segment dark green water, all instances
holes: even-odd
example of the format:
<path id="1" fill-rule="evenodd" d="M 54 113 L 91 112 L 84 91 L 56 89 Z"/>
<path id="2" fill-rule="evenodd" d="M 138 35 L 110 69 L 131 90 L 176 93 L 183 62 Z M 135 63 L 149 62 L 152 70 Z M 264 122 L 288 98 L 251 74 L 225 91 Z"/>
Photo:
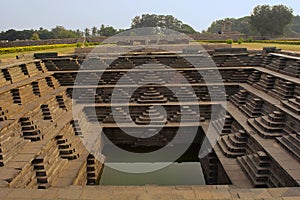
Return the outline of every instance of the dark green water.
<path id="1" fill-rule="evenodd" d="M 187 162 L 185 163 L 174 163 L 170 165 L 165 168 L 153 172 L 140 174 L 130 173 L 121 172 L 111 168 L 105 166 L 100 180 L 100 185 L 154 185 L 205 185 L 205 181 L 201 166 L 199 162 Z M 158 167 L 164 165 L 164 163 L 112 163 L 111 166 L 122 166 L 122 169 L 130 169 L 141 168 L 150 169 L 153 167 Z"/>

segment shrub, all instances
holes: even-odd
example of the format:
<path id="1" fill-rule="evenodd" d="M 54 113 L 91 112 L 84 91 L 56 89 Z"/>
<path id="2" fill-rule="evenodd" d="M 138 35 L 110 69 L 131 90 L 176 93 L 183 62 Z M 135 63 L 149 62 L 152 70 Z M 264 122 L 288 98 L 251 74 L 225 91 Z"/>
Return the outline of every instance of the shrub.
<path id="1" fill-rule="evenodd" d="M 253 40 L 252 38 L 248 38 L 248 39 L 245 41 L 250 43 L 254 41 Z"/>
<path id="2" fill-rule="evenodd" d="M 82 47 L 82 43 L 78 42 L 77 44 L 76 42 L 76 47 L 78 48 Z"/>
<path id="3" fill-rule="evenodd" d="M 234 40 L 233 42 L 233 39 L 229 39 L 225 42 L 228 44 L 233 44 Z"/>
<path id="4" fill-rule="evenodd" d="M 89 47 L 90 46 L 89 42 L 85 41 L 84 44 L 85 47 Z"/>
<path id="5" fill-rule="evenodd" d="M 242 44 L 244 41 L 243 37 L 242 39 L 241 37 L 237 42 L 239 43 L 237 44 Z"/>

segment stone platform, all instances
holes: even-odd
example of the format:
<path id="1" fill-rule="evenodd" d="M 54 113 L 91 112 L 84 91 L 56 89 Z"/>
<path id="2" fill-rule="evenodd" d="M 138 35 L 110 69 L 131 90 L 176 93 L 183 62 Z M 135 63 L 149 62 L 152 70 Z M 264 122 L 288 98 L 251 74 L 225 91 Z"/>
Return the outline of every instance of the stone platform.
<path id="1" fill-rule="evenodd" d="M 283 200 L 294 200 L 299 199 L 300 193 L 299 188 L 287 188 L 265 189 L 234 189 L 228 186 L 218 185 L 220 186 L 171 186 L 167 187 L 151 186 L 140 186 L 136 187 L 132 186 L 90 186 L 86 187 L 72 186 L 65 188 L 51 188 L 47 190 L 17 189 L 0 188 L 0 198 L 3 199 L 68 199 L 72 200 L 79 199 L 83 199 L 90 200 L 88 199 L 115 200 L 128 200 L 132 199 L 143 200 L 186 200 L 220 200 L 241 199 L 254 200 L 261 199 L 270 200 L 274 199 Z"/>
<path id="2" fill-rule="evenodd" d="M 33 60 L 0 67 L 0 199 L 93 199 L 97 198 L 106 199 L 299 199 L 300 195 L 300 77 L 299 57 L 261 52 L 250 52 L 236 53 L 233 49 L 212 52 L 206 57 L 202 54 L 186 55 L 194 65 L 178 55 L 153 51 L 150 55 L 139 53 L 119 56 L 113 61 L 108 58 L 102 59 L 93 57 L 84 62 L 85 57 L 69 56 Z M 205 158 L 200 159 L 207 186 L 142 186 L 136 187 L 96 186 L 100 180 L 106 157 L 102 154 L 103 144 L 102 134 L 106 134 L 113 143 L 135 147 L 162 147 L 172 140 L 177 127 L 184 127 L 186 135 L 191 127 L 201 127 L 198 140 L 193 141 L 193 145 L 200 146 L 207 135 L 207 128 L 209 123 L 220 136 L 212 151 Z M 152 123 L 143 134 L 148 137 L 160 126 L 164 127 L 159 134 L 148 141 L 122 135 L 119 128 L 132 128 L 131 121 L 142 127 Z M 80 106 L 81 112 L 74 114 L 72 100 Z M 81 82 L 74 86 L 76 76 L 81 76 Z M 185 138 L 183 137 L 174 144 L 184 144 Z M 140 86 L 131 95 L 130 92 L 134 85 Z M 93 137 L 92 141 L 85 143 L 85 138 Z M 220 103 L 227 100 L 227 106 L 223 107 Z M 126 99 L 130 110 L 126 111 Z M 217 111 L 213 110 L 211 106 L 217 106 Z M 177 77 L 173 69 L 181 75 Z M 222 112 L 225 119 L 222 123 Z M 96 125 L 101 124 L 100 130 Z M 182 104 L 180 109 L 179 98 Z"/>

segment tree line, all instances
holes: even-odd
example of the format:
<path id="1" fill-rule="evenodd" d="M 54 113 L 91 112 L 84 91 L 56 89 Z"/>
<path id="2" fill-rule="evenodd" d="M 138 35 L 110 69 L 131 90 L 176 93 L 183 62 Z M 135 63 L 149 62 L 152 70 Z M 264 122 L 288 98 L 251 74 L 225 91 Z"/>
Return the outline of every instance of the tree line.
<path id="1" fill-rule="evenodd" d="M 285 36 L 289 37 L 300 36 L 300 16 L 293 16 L 293 9 L 283 5 L 277 5 L 273 6 L 267 5 L 259 5 L 254 8 L 250 16 L 243 17 L 238 19 L 232 18 L 228 18 L 221 20 L 214 21 L 208 29 L 202 32 L 211 33 L 220 33 L 223 20 L 230 21 L 232 25 L 232 31 L 236 31 L 252 36 Z M 117 29 L 112 26 L 106 26 L 102 24 L 100 27 L 85 28 L 83 31 L 79 30 L 69 30 L 62 26 L 57 26 L 50 30 L 42 28 L 35 30 L 25 30 L 19 31 L 12 29 L 0 32 L 0 40 L 7 40 L 11 41 L 18 40 L 26 40 L 55 39 L 72 38 L 91 37 L 104 36 L 108 37 L 124 31 L 124 29 Z M 131 22 L 131 25 L 129 29 L 145 27 L 158 27 L 170 29 L 187 34 L 197 34 L 198 32 L 193 29 L 190 25 L 184 23 L 178 19 L 171 15 L 142 14 L 144 15 L 134 17 Z"/>
<path id="2" fill-rule="evenodd" d="M 49 30 L 42 28 L 37 29 L 39 30 L 30 29 L 32 30 L 20 30 L 20 31 L 12 29 L 5 31 L 0 32 L 0 40 L 7 40 L 11 41 L 20 40 L 39 40 L 54 39 L 75 38 L 81 38 L 84 36 L 88 37 L 105 36 L 111 36 L 123 30 L 118 30 L 110 26 L 101 25 L 99 28 L 95 27 L 89 28 L 85 28 L 84 31 L 78 30 L 80 29 L 74 30 L 66 29 L 65 27 L 61 26 L 56 26 L 56 27 Z"/>
<path id="3" fill-rule="evenodd" d="M 19 31 L 12 29 L 6 31 L 0 32 L 0 40 L 7 40 L 11 41 L 18 40 L 28 40 L 53 39 L 72 38 L 91 37 L 104 36 L 108 37 L 116 34 L 125 30 L 126 29 L 117 29 L 112 26 L 106 26 L 102 24 L 99 28 L 95 26 L 91 28 L 86 28 L 82 31 L 78 29 L 76 30 L 69 30 L 62 26 L 57 26 L 53 29 L 49 30 L 42 28 L 35 30 L 25 30 Z M 135 28 L 148 27 L 159 27 L 171 29 L 184 33 L 189 34 L 193 34 L 197 33 L 192 27 L 184 23 L 171 15 L 143 14 L 132 19 L 131 26 L 129 29 Z"/>
<path id="4" fill-rule="evenodd" d="M 246 16 L 238 19 L 234 18 L 227 18 L 219 20 L 214 21 L 211 25 L 207 30 L 202 32 L 211 33 L 219 33 L 222 29 L 222 22 L 224 21 L 231 22 L 232 26 L 232 31 L 237 31 L 246 35 L 251 36 L 269 36 L 274 37 L 278 36 L 289 37 L 300 37 L 300 16 L 293 16 L 293 9 L 288 7 L 284 5 L 276 5 L 272 6 L 268 5 L 259 5 L 254 8 L 250 16 Z"/>

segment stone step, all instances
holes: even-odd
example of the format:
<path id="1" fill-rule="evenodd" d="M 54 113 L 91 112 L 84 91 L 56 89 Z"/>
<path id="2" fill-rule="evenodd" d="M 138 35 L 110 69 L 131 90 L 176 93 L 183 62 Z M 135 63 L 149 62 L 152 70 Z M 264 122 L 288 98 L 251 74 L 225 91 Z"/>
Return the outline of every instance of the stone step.
<path id="1" fill-rule="evenodd" d="M 59 151 L 61 156 L 62 155 L 69 155 L 74 153 L 75 151 L 75 149 L 74 148 L 71 148 L 67 149 L 60 149 Z"/>
<path id="2" fill-rule="evenodd" d="M 248 117 L 253 118 L 258 117 L 262 115 L 261 112 L 261 107 L 259 106 L 254 105 L 253 107 L 247 105 L 247 103 L 245 104 L 240 107 L 240 110 L 244 112 Z"/>
<path id="3" fill-rule="evenodd" d="M 249 166 L 254 170 L 252 171 L 255 171 L 257 175 L 257 177 L 264 177 L 269 174 L 269 169 L 267 168 L 271 165 L 270 164 L 269 162 L 264 162 L 266 161 L 260 162 L 262 161 L 258 159 L 258 160 L 253 156 L 255 155 L 247 155 L 245 160 Z"/>
<path id="4" fill-rule="evenodd" d="M 242 168 L 244 172 L 250 180 L 254 187 L 265 188 L 267 187 L 267 182 L 266 184 L 267 178 L 265 177 L 260 180 L 257 180 L 256 178 L 256 174 L 253 170 L 252 172 L 253 169 L 248 166 L 245 161 L 245 156 L 241 157 L 238 157 L 237 160 L 240 165 Z"/>
<path id="5" fill-rule="evenodd" d="M 72 153 L 72 154 L 65 155 L 61 155 L 61 158 L 69 160 L 75 160 L 79 158 L 79 154 Z"/>
<path id="6" fill-rule="evenodd" d="M 44 136 L 42 135 L 37 135 L 35 136 L 24 136 L 24 139 L 29 140 L 31 140 L 33 142 L 43 140 Z"/>
<path id="7" fill-rule="evenodd" d="M 293 140 L 293 142 L 300 150 L 300 135 L 298 134 L 291 134 L 290 136 L 289 134 L 289 138 L 292 142 Z"/>
<path id="8" fill-rule="evenodd" d="M 218 140 L 218 142 L 217 142 L 220 147 L 220 148 L 225 156 L 229 158 L 235 158 L 241 156 L 245 155 L 244 154 L 244 152 L 233 152 L 229 151 L 226 145 L 222 140 Z"/>
<path id="9" fill-rule="evenodd" d="M 17 155 L 19 150 L 23 148 L 22 147 L 28 143 L 30 142 L 28 141 L 27 141 L 20 137 L 12 137 L 4 143 L 1 144 L 1 148 L 3 160 L 4 163 L 8 162 L 9 160 L 13 158 L 13 156 Z"/>
<path id="10" fill-rule="evenodd" d="M 266 132 L 266 131 L 262 129 L 262 127 L 256 124 L 254 120 L 255 119 L 248 119 L 247 121 L 250 126 L 262 137 L 266 139 L 274 139 L 274 138 L 282 136 L 282 133 L 278 133 L 274 132 L 272 133 Z"/>
<path id="11" fill-rule="evenodd" d="M 31 125 L 27 126 L 22 126 L 22 128 L 21 128 L 24 134 L 25 131 L 30 131 L 28 132 L 32 131 L 37 130 L 37 126 L 35 125 Z"/>
<path id="12" fill-rule="evenodd" d="M 262 116 L 264 117 L 254 118 L 254 123 L 260 127 L 258 128 L 266 132 L 271 133 L 278 133 L 282 132 L 283 123 L 279 123 L 280 126 L 273 126 L 273 122 L 272 124 L 265 124 L 267 123 L 263 120 L 264 119 L 262 118 L 267 116 Z M 278 125 L 277 123 L 276 125 Z"/>
<path id="13" fill-rule="evenodd" d="M 229 134 L 228 137 L 229 140 L 231 144 L 232 144 L 237 147 L 245 147 L 246 145 L 247 138 L 243 137 L 245 138 L 238 138 L 237 140 L 236 134 Z"/>
<path id="14" fill-rule="evenodd" d="M 226 146 L 228 148 L 226 149 L 232 152 L 245 152 L 245 148 L 243 147 L 234 146 L 230 141 L 229 136 L 227 135 L 225 135 L 221 137 L 221 139 Z"/>
<path id="15" fill-rule="evenodd" d="M 300 115 L 300 108 L 292 104 L 288 101 L 282 101 L 282 103 L 281 101 L 282 105 L 291 111 L 298 115 Z"/>
<path id="16" fill-rule="evenodd" d="M 271 129 L 279 129 L 279 130 L 283 128 L 284 124 L 283 123 L 283 118 L 279 119 L 278 118 L 276 122 L 274 119 L 271 119 L 270 115 L 268 116 L 263 116 L 259 118 L 257 118 L 255 119 L 259 119 L 259 123 L 260 123 L 266 126 Z"/>
<path id="17" fill-rule="evenodd" d="M 34 129 L 31 130 L 23 131 L 23 137 L 30 136 L 36 136 L 41 134 L 40 130 Z"/>
<path id="18" fill-rule="evenodd" d="M 299 143 L 295 143 L 294 141 L 289 138 L 289 136 L 282 136 L 284 137 L 280 137 L 276 138 L 277 142 L 285 149 L 300 162 L 300 152 Z"/>
<path id="19" fill-rule="evenodd" d="M 50 184 L 46 183 L 41 183 L 38 185 L 38 189 L 48 189 L 50 186 Z"/>

